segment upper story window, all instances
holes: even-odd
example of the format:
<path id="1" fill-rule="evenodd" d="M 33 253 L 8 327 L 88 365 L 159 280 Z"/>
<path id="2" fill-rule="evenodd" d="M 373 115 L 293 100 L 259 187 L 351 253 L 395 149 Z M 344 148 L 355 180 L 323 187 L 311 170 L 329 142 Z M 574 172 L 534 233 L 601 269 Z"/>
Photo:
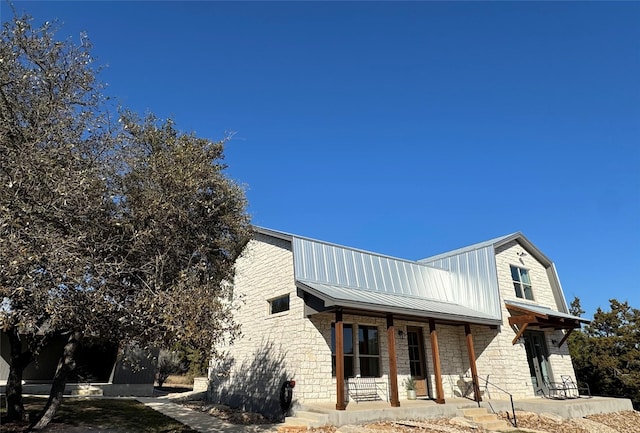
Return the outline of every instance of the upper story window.
<path id="1" fill-rule="evenodd" d="M 288 293 L 286 295 L 275 298 L 269 301 L 269 306 L 270 314 L 274 314 L 290 310 L 290 297 Z"/>
<path id="2" fill-rule="evenodd" d="M 511 265 L 511 273 L 516 295 L 517 297 L 531 300 L 535 299 L 533 297 L 531 282 L 528 270 L 526 269 Z"/>

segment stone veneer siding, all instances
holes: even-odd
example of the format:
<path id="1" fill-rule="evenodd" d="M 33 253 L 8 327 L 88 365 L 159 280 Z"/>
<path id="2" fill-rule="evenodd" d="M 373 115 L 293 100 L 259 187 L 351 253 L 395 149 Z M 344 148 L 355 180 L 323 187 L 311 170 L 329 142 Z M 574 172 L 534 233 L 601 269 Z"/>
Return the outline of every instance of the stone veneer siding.
<path id="1" fill-rule="evenodd" d="M 303 299 L 297 296 L 294 277 L 293 255 L 290 242 L 259 234 L 248 246 L 237 265 L 234 296 L 239 297 L 243 304 L 236 314 L 236 320 L 242 324 L 242 336 L 227 348 L 227 357 L 211 365 L 209 398 L 275 416 L 280 415 L 279 398 L 280 387 L 285 380 L 295 379 L 294 403 L 321 401 L 336 402 L 336 383 L 331 374 L 331 324 L 335 319 L 334 314 L 324 313 L 305 318 Z M 504 299 L 516 299 L 510 275 L 509 264 L 516 264 L 529 269 L 536 302 L 556 309 L 552 292 L 544 267 L 528 255 L 522 258 L 516 254 L 523 249 L 516 241 L 495 251 L 504 325 L 495 329 L 482 325 L 471 325 L 479 375 L 520 398 L 534 396 L 524 345 L 511 343 L 515 334 L 508 324 L 509 313 L 504 306 Z M 464 327 L 438 324 L 437 328 L 445 398 L 461 397 L 471 379 Z M 344 314 L 344 323 L 376 326 L 379 332 L 381 377 L 378 381 L 381 398 L 388 401 L 389 381 L 388 345 L 385 319 Z M 561 340 L 563 331 L 546 331 L 552 371 L 556 380 L 562 373 L 575 377 L 566 345 L 559 349 L 551 344 L 551 339 Z M 422 327 L 429 395 L 435 398 L 435 381 L 428 323 L 396 320 L 395 327 L 406 334 L 407 326 Z M 401 382 L 409 376 L 408 340 L 396 335 L 399 394 L 401 400 L 407 397 Z M 270 315 L 268 300 L 290 294 L 290 311 Z M 509 398 L 490 386 L 488 391 L 492 398 Z"/>
<path id="2" fill-rule="evenodd" d="M 236 265 L 236 276 L 234 284 L 234 296 L 242 302 L 235 316 L 236 321 L 241 324 L 242 335 L 226 348 L 226 355 L 220 362 L 213 362 L 210 371 L 211 384 L 209 394 L 210 399 L 250 410 L 257 410 L 267 415 L 277 416 L 281 414 L 279 402 L 280 388 L 285 380 L 295 380 L 294 399 L 300 402 L 307 400 L 325 400 L 331 391 L 331 356 L 329 344 L 313 323 L 304 317 L 304 300 L 297 296 L 294 277 L 293 255 L 290 242 L 257 234 L 256 239 L 250 241 Z M 287 294 L 290 296 L 290 310 L 270 315 L 268 300 Z"/>
<path id="3" fill-rule="evenodd" d="M 547 272 L 545 267 L 535 259 L 531 253 L 523 248 L 517 241 L 512 241 L 496 249 L 496 260 L 498 284 L 502 301 L 502 312 L 504 321 L 503 332 L 504 338 L 499 338 L 500 346 L 511 346 L 513 366 L 519 365 L 523 366 L 518 370 L 516 387 L 507 389 L 517 389 L 520 393 L 533 395 L 533 390 L 524 345 L 518 343 L 513 346 L 511 342 L 516 333 L 510 328 L 508 321 L 510 314 L 504 304 L 504 300 L 514 300 L 524 303 L 534 303 L 545 306 L 557 311 L 564 310 L 565 306 L 557 306 Z M 552 376 L 549 380 L 559 382 L 561 375 L 570 375 L 575 381 L 575 374 L 566 341 L 559 349 L 556 344 L 564 337 L 564 330 L 544 329 Z M 531 281 L 534 300 L 530 301 L 516 296 L 510 272 L 510 265 L 528 269 Z M 553 339 L 556 343 L 552 343 Z"/>

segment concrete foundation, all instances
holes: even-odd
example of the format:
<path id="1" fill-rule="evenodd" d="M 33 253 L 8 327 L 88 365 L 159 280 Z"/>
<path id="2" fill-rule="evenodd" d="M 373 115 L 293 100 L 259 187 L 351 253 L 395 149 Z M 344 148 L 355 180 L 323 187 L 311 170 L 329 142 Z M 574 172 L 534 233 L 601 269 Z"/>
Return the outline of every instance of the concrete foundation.
<path id="1" fill-rule="evenodd" d="M 335 403 L 322 403 L 302 405 L 299 410 L 326 414 L 328 418 L 328 423 L 337 426 L 366 423 L 385 420 L 391 421 L 395 420 L 418 419 L 463 416 L 463 409 L 477 407 L 477 403 L 464 399 L 449 399 L 446 404 L 437 404 L 431 400 L 403 400 L 400 407 L 394 408 L 385 402 L 365 402 L 357 404 L 353 402 L 349 403 L 345 411 L 335 411 Z M 556 414 L 564 418 L 580 418 L 593 414 L 633 410 L 631 401 L 627 399 L 599 397 L 566 400 L 528 399 L 514 401 L 516 411 Z M 511 412 L 511 405 L 509 401 L 499 400 L 489 400 L 481 403 L 481 407 L 486 407 L 489 412 Z"/>
<path id="2" fill-rule="evenodd" d="M 591 398 L 583 398 L 562 400 L 544 399 L 543 398 L 519 400 L 515 401 L 514 405 L 517 411 L 524 411 L 538 413 L 549 413 L 558 415 L 564 418 L 580 418 L 590 415 L 600 413 L 608 413 L 634 410 L 630 399 L 602 397 L 593 397 Z M 488 408 L 493 407 L 494 410 L 503 412 L 511 410 L 509 401 L 490 401 L 481 403 L 482 406 Z"/>

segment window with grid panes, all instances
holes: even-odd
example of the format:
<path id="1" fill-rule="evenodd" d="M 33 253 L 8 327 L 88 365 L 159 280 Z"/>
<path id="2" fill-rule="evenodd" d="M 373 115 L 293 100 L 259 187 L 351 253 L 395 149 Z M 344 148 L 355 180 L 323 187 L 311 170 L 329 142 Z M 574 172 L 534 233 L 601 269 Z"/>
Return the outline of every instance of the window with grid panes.
<path id="1" fill-rule="evenodd" d="M 510 268 L 516 296 L 523 299 L 533 300 L 532 286 L 528 270 L 526 269 L 511 265 Z"/>
<path id="2" fill-rule="evenodd" d="M 417 332 L 409 332 L 407 337 L 408 339 L 409 359 L 410 371 L 412 377 L 421 376 L 423 375 L 422 370 L 422 366 L 420 361 L 420 357 L 419 350 L 420 349 Z"/>

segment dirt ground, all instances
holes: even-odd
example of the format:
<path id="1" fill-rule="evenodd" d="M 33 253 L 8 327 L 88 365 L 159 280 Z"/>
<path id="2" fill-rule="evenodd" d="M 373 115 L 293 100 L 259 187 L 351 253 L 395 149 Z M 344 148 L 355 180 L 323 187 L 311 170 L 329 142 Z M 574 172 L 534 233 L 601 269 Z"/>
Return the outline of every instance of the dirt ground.
<path id="1" fill-rule="evenodd" d="M 640 433 L 640 411 L 626 411 L 606 414 L 591 415 L 584 418 L 565 420 L 553 415 L 540 415 L 528 412 L 517 412 L 518 432 L 553 433 Z M 466 420 L 459 418 L 440 418 L 438 419 L 410 420 L 393 422 L 381 422 L 355 426 L 345 426 L 337 428 L 333 426 L 328 426 L 316 428 L 279 428 L 280 433 L 296 433 L 300 432 L 319 433 L 379 433 L 383 432 L 394 433 L 479 433 L 478 427 L 469 425 Z M 198 401 L 192 401 L 184 404 L 192 409 L 201 411 L 233 424 L 263 424 L 275 422 L 258 414 L 235 410 L 223 405 L 219 405 Z"/>
<path id="2" fill-rule="evenodd" d="M 518 421 L 518 429 L 514 431 L 524 432 L 547 433 L 640 433 L 640 412 L 634 411 L 627 411 L 614 413 L 593 415 L 578 419 L 562 420 L 552 416 L 548 417 L 530 413 L 517 413 Z M 307 430 L 314 433 L 378 433 L 382 431 L 392 433 L 478 433 L 478 429 L 467 425 L 465 421 L 458 418 L 449 419 L 448 418 L 433 419 L 393 422 L 381 422 L 359 426 L 355 428 L 347 427 L 326 427 Z"/>

